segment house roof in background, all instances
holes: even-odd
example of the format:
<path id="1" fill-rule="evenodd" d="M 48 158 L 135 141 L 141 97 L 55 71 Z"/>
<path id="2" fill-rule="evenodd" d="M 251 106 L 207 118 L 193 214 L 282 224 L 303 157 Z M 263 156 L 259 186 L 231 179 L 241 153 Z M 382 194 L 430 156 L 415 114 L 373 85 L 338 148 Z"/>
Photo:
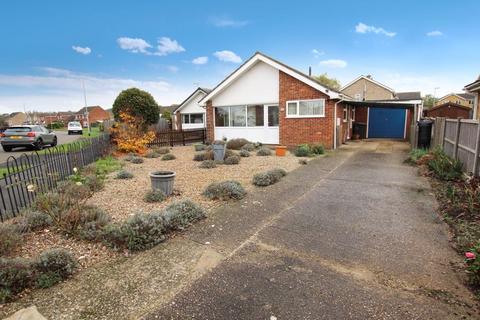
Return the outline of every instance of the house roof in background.
<path id="1" fill-rule="evenodd" d="M 472 94 L 468 93 L 457 93 L 456 95 L 465 98 L 463 99 L 472 100 L 476 97 Z"/>
<path id="2" fill-rule="evenodd" d="M 362 79 L 369 81 L 375 84 L 384 88 L 393 93 L 395 93 L 395 91 L 391 88 L 375 80 L 370 76 L 361 75 L 346 85 L 341 88 L 340 91 L 342 91 L 348 87 L 352 85 L 356 82 Z"/>
<path id="3" fill-rule="evenodd" d="M 421 92 L 419 91 L 414 91 L 410 92 L 398 92 L 396 93 L 396 97 L 400 100 L 418 100 L 422 99 L 421 96 Z"/>
<path id="4" fill-rule="evenodd" d="M 200 87 L 198 87 L 180 104 L 176 106 L 176 108 L 171 112 L 175 113 L 181 109 L 185 104 L 199 92 L 203 92 L 206 96 L 207 95 L 212 91 L 212 89 Z"/>
<path id="5" fill-rule="evenodd" d="M 75 113 L 78 114 L 85 114 L 86 112 L 86 108 L 88 108 L 89 111 L 93 109 L 102 109 L 100 110 L 105 111 L 102 107 L 98 106 L 88 106 L 88 107 L 84 107 L 80 109 L 80 110 Z"/>
<path id="6" fill-rule="evenodd" d="M 468 84 L 463 88 L 466 90 L 471 92 L 474 91 L 480 91 L 480 74 L 479 77 L 473 82 L 469 84 Z"/>

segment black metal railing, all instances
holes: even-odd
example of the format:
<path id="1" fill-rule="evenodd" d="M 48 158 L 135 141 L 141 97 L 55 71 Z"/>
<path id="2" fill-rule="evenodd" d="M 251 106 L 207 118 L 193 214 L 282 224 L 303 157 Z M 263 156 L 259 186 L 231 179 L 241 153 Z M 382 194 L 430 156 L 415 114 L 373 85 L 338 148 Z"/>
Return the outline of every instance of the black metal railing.
<path id="1" fill-rule="evenodd" d="M 111 148 L 110 139 L 108 133 L 101 136 L 89 139 L 85 139 L 66 145 L 61 145 L 43 150 L 39 152 L 28 153 L 23 154 L 19 157 L 12 156 L 7 159 L 6 166 L 6 172 L 0 180 L 0 222 L 15 216 L 23 209 L 30 206 L 35 199 L 36 195 L 42 193 L 50 191 L 56 188 L 58 182 L 66 179 L 73 174 L 75 168 L 79 169 L 110 153 Z"/>
<path id="2" fill-rule="evenodd" d="M 192 143 L 199 142 L 206 143 L 206 129 L 196 129 L 194 130 L 165 130 L 157 131 L 155 135 L 155 139 L 148 146 L 167 146 L 184 145 Z"/>

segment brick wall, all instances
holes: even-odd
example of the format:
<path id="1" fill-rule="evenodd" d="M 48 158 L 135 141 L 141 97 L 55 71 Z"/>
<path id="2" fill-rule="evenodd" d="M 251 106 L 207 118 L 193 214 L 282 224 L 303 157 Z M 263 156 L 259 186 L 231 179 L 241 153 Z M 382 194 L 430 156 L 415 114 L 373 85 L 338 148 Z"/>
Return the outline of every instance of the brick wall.
<path id="1" fill-rule="evenodd" d="M 207 101 L 206 108 L 206 120 L 207 136 L 207 140 L 211 142 L 214 141 L 214 109 L 212 103 L 212 101 Z"/>
<path id="2" fill-rule="evenodd" d="M 321 143 L 327 148 L 333 148 L 334 110 L 334 101 L 328 100 L 328 96 L 283 72 L 279 71 L 279 98 L 280 120 L 279 129 L 280 127 L 280 144 L 288 146 L 293 146 L 304 143 Z M 320 98 L 327 98 L 325 108 L 325 117 L 321 118 L 286 118 L 286 101 L 302 99 L 317 99 Z"/>
<path id="3" fill-rule="evenodd" d="M 450 105 L 442 105 L 444 106 L 437 107 L 432 110 L 428 110 L 427 112 L 427 116 L 430 117 L 445 117 L 454 119 L 459 118 L 469 119 L 470 117 L 470 109 L 468 108 Z"/>

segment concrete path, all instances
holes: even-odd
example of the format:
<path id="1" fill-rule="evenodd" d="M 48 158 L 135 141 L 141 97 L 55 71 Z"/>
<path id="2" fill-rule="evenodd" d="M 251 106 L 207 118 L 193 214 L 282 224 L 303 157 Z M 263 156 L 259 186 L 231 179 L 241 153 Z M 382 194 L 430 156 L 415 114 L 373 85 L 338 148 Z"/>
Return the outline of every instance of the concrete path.
<path id="1" fill-rule="evenodd" d="M 96 266 L 81 272 L 72 279 L 46 290 L 38 290 L 0 309 L 0 318 L 33 304 L 48 319 L 356 319 L 476 319 L 478 307 L 459 277 L 462 273 L 453 271 L 452 265 L 462 264 L 462 259 L 449 246 L 446 226 L 438 218 L 435 212 L 436 203 L 424 178 L 418 176 L 416 168 L 403 164 L 409 146 L 400 142 L 372 141 L 349 144 L 333 154 L 313 161 L 288 175 L 281 182 L 250 194 L 243 201 L 231 202 L 209 214 L 208 218 L 153 249 Z"/>
<path id="2" fill-rule="evenodd" d="M 477 317 L 471 296 L 452 269 L 451 264 L 461 260 L 449 246 L 446 227 L 437 217 L 434 211 L 436 204 L 429 190 L 428 182 L 417 175 L 416 169 L 402 163 L 406 156 L 407 145 L 396 142 L 379 141 L 357 144 L 346 147 L 335 156 L 319 160 L 305 168 L 291 174 L 282 185 L 265 194 L 264 201 L 235 209 L 238 216 L 225 225 L 222 232 L 193 232 L 187 236 L 199 243 L 209 242 L 216 250 L 225 254 L 227 258 L 210 272 L 175 296 L 171 302 L 149 315 L 147 319 L 449 319 Z M 270 213 L 263 222 L 250 228 L 248 221 L 236 221 L 239 216 L 250 216 L 249 212 L 258 211 L 258 206 Z M 272 193 L 292 199 L 286 208 L 278 205 L 278 201 L 269 197 Z M 238 245 L 238 228 L 249 230 L 250 235 Z M 298 186 L 313 179 L 315 183 L 306 190 Z"/>

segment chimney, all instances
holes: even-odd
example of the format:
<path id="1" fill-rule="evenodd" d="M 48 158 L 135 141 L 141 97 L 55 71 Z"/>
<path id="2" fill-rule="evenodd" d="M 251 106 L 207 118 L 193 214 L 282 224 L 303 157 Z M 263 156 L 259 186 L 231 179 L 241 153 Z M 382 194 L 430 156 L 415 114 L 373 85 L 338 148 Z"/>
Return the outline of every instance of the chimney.
<path id="1" fill-rule="evenodd" d="M 312 73 L 311 75 L 311 66 L 309 66 L 308 74 L 311 78 Z"/>
<path id="2" fill-rule="evenodd" d="M 369 79 L 373 79 L 371 75 L 367 75 L 368 80 Z"/>

